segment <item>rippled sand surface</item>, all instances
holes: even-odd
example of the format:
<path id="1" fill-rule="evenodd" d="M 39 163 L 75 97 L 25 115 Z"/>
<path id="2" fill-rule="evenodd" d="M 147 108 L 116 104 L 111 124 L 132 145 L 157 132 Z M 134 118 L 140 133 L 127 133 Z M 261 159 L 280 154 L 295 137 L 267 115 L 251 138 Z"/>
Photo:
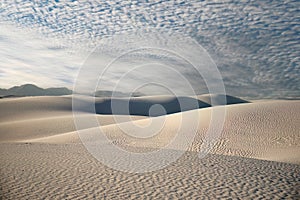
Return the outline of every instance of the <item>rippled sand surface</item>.
<path id="1" fill-rule="evenodd" d="M 85 148 L 77 135 L 72 116 L 69 97 L 26 97 L 28 98 L 5 99 L 0 101 L 1 114 L 0 131 L 0 193 L 2 199 L 138 199 L 142 198 L 149 199 L 256 199 L 299 199 L 300 165 L 300 145 L 299 128 L 298 124 L 300 101 L 260 101 L 253 103 L 234 104 L 225 106 L 226 114 L 224 129 L 217 142 L 205 158 L 199 159 L 198 154 L 208 129 L 212 110 L 217 108 L 202 108 L 153 118 L 152 120 L 165 120 L 164 126 L 160 133 L 154 137 L 137 142 L 132 138 L 124 135 L 115 123 L 112 115 L 98 115 L 97 119 L 102 122 L 102 129 L 108 137 L 114 144 L 128 151 L 141 152 L 151 151 L 164 147 L 175 134 L 182 116 L 190 116 L 194 113 L 198 113 L 200 117 L 200 123 L 193 143 L 178 160 L 162 169 L 150 172 L 138 174 L 118 171 L 110 168 L 95 159 Z M 135 124 L 142 125 L 152 119 L 145 116 L 132 116 Z M 92 136 L 98 131 L 98 126 L 83 131 Z M 169 152 L 183 151 L 180 146 L 176 147 Z M 133 126 L 132 122 L 126 122 L 122 125 L 129 127 Z M 117 159 L 112 159 L 113 164 L 120 164 Z M 86 117 L 87 113 L 83 113 L 79 116 Z"/>

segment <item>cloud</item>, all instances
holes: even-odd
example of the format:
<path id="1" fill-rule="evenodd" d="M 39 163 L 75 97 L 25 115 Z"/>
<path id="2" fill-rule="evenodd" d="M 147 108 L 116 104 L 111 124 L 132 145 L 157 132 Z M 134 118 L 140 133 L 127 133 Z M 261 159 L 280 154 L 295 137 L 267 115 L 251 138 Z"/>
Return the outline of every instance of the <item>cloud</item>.
<path id="1" fill-rule="evenodd" d="M 175 32 L 190 36 L 195 39 L 209 52 L 221 71 L 227 91 L 233 95 L 255 97 L 267 97 L 300 96 L 300 58 L 298 4 L 298 0 L 274 1 L 270 0 L 262 1 L 241 1 L 235 0 L 217 1 L 162 1 L 150 2 L 134 1 L 27 1 L 20 0 L 13 4 L 7 0 L 2 0 L 1 4 L 0 15 L 1 22 L 0 41 L 1 48 L 0 53 L 1 65 L 1 76 L 0 85 L 4 86 L 31 81 L 41 85 L 51 84 L 55 85 L 64 84 L 72 85 L 76 72 L 88 54 L 102 39 L 115 34 L 134 30 L 139 28 L 148 29 L 166 30 L 171 34 Z M 160 39 L 160 43 L 164 44 L 164 39 Z"/>
<path id="2" fill-rule="evenodd" d="M 68 53 L 67 49 L 61 47 L 50 40 L 43 39 L 31 32 L 22 32 L 22 30 L 8 25 L 2 25 L 0 33 L 0 47 L 1 45 L 0 54 L 1 60 L 0 65 L 2 78 L 1 79 L 1 87 L 9 87 L 13 85 L 18 85 L 30 82 L 38 85 L 47 87 L 50 86 L 64 86 L 71 87 L 73 83 L 73 80 L 80 65 L 81 58 L 77 55 Z"/>

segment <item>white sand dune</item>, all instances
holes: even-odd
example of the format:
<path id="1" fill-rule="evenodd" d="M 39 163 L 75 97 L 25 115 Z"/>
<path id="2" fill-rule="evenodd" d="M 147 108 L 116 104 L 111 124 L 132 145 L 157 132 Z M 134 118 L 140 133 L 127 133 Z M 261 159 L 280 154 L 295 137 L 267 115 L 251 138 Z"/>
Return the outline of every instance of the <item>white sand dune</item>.
<path id="1" fill-rule="evenodd" d="M 92 103 L 95 108 L 94 111 L 98 114 L 112 114 L 111 103 L 118 108 L 113 114 L 129 114 L 134 115 L 149 116 L 149 111 L 150 107 L 156 104 L 161 104 L 165 109 L 167 114 L 207 107 L 211 107 L 211 100 L 210 95 L 200 95 L 196 97 L 180 97 L 176 98 L 173 96 L 153 96 L 126 98 L 108 98 L 78 97 L 76 103 L 80 105 L 80 110 L 77 112 L 89 113 L 90 109 L 87 109 Z M 0 114 L 0 122 L 9 122 L 29 119 L 50 117 L 54 116 L 57 117 L 69 114 L 72 110 L 72 96 L 62 96 L 58 97 L 52 96 L 26 97 L 18 98 L 11 98 L 1 99 L 0 104 L 1 113 Z M 245 103 L 247 101 L 227 95 L 227 104 Z M 216 101 L 216 103 L 222 99 L 223 95 L 212 95 Z M 130 109 L 128 113 L 122 110 L 123 107 L 128 107 L 128 104 Z"/>
<path id="2" fill-rule="evenodd" d="M 218 105 L 242 103 L 246 103 L 247 101 L 234 97 L 227 95 L 201 95 L 194 97 L 187 97 L 181 96 L 177 97 L 169 95 L 163 95 L 159 96 L 149 96 L 126 98 L 96 98 L 95 101 L 95 110 L 88 109 L 89 105 L 94 103 L 91 99 L 86 98 L 83 100 L 79 95 L 75 104 L 78 105 L 78 111 L 85 112 L 94 112 L 98 114 L 132 115 L 151 116 L 159 116 L 167 114 L 171 114 L 180 112 L 202 108 L 211 107 L 211 99 L 214 99 L 214 105 Z M 151 111 L 151 107 L 158 104 L 164 107 L 161 109 L 155 109 Z M 111 109 L 113 105 L 114 109 Z"/>
<path id="3" fill-rule="evenodd" d="M 0 143 L 7 142 L 19 142 L 30 139 L 37 139 L 45 137 L 53 136 L 70 132 L 74 132 L 76 129 L 72 113 L 70 113 L 63 115 L 59 112 L 53 112 L 51 118 L 50 116 L 39 119 L 37 115 L 32 115 L 30 119 L 13 121 L 11 122 L 6 122 L 0 123 Z M 115 116 L 109 115 L 93 115 L 98 119 L 99 125 L 106 125 L 115 123 L 115 117 L 118 117 L 119 120 L 125 121 L 141 119 L 147 118 L 143 116 L 126 116 L 122 115 L 118 116 L 114 115 Z M 82 113 L 80 116 L 82 119 L 87 118 L 87 114 Z"/>
<path id="4" fill-rule="evenodd" d="M 226 199 L 230 198 L 245 199 L 269 198 L 276 199 L 296 199 L 300 195 L 298 190 L 300 178 L 300 155 L 299 113 L 300 101 L 278 100 L 247 103 L 240 99 L 228 96 L 227 100 L 231 105 L 226 106 L 226 117 L 223 131 L 221 136 L 208 156 L 202 159 L 197 156 L 210 124 L 210 120 L 212 109 L 208 107 L 189 111 L 151 118 L 147 117 L 147 113 L 143 111 L 144 116 L 112 115 L 96 115 L 80 110 L 80 117 L 96 116 L 101 125 L 101 129 L 114 144 L 129 151 L 138 152 L 147 152 L 166 146 L 177 132 L 182 116 L 191 116 L 196 112 L 200 117 L 200 122 L 194 142 L 180 159 L 164 169 L 142 174 L 134 174 L 116 171 L 107 167 L 99 162 L 89 154 L 82 144 L 76 131 L 71 111 L 71 96 L 64 97 L 31 97 L 0 100 L 0 177 L 0 193 L 3 199 L 103 199 L 138 199 L 145 197 L 161 199 L 165 198 L 178 199 Z M 143 136 L 144 132 L 134 132 L 133 124 L 141 126 L 153 122 L 166 120 L 162 130 L 155 136 L 145 139 L 131 137 L 125 134 L 114 121 L 114 116 L 128 122 L 130 116 L 135 121 L 122 123 L 123 127 L 133 130 L 131 134 Z M 138 102 L 139 106 L 173 101 L 168 95 L 158 97 L 143 97 L 135 98 L 133 102 Z M 82 131 L 93 139 L 99 131 L 99 127 L 93 127 Z M 196 98 L 200 101 L 210 105 L 210 96 L 201 95 Z M 103 106 L 106 99 L 96 98 L 96 104 Z M 182 151 L 180 145 L 169 151 Z M 83 105 L 87 105 L 88 100 L 83 100 Z M 171 107 L 177 104 L 164 104 Z"/>
<path id="5" fill-rule="evenodd" d="M 76 129 L 72 113 L 72 96 L 55 97 L 47 96 L 43 96 L 41 97 L 29 97 L 17 98 L 1 99 L 0 104 L 0 142 L 13 142 L 22 141 L 28 139 L 36 139 L 75 131 Z M 94 115 L 98 120 L 100 125 L 106 125 L 115 123 L 114 117 L 121 118 L 122 121 L 141 119 L 147 118 L 143 116 L 130 116 L 121 115 L 123 116 L 111 115 Z M 81 117 L 84 118 L 89 114 L 83 111 L 79 112 Z M 90 104 L 90 101 L 83 99 L 83 100 Z"/>
<path id="6" fill-rule="evenodd" d="M 271 101 L 261 102 L 254 103 L 230 105 L 226 107 L 227 114 L 223 132 L 221 137 L 211 152 L 226 155 L 233 155 L 279 161 L 296 163 L 300 164 L 299 147 L 300 141 L 298 120 L 300 115 L 298 111 L 299 107 L 299 101 Z M 1 110 L 0 119 L 0 142 L 42 142 L 61 143 L 80 142 L 77 136 L 72 114 L 70 113 L 71 107 L 71 96 L 65 97 L 32 97 L 8 99 L 1 100 L 0 106 Z M 168 115 L 166 118 L 166 123 L 160 134 L 150 140 L 138 141 L 124 135 L 115 123 L 115 117 L 122 118 L 122 121 L 137 120 L 134 124 L 139 125 L 147 124 L 150 119 L 139 120 L 146 117 L 141 116 L 129 116 L 96 115 L 103 130 L 114 142 L 124 146 L 131 146 L 131 145 L 150 148 L 158 148 L 167 144 L 171 140 L 178 129 L 182 113 Z M 199 151 L 207 130 L 210 124 L 211 108 L 188 111 L 190 112 L 199 112 L 200 122 L 196 139 L 190 150 L 195 151 Z M 168 102 L 174 100 L 169 96 L 160 96 L 156 97 L 138 97 L 136 102 L 142 105 L 143 102 L 149 102 L 153 103 Z M 205 102 L 210 103 L 210 99 L 208 95 L 202 95 L 197 97 Z M 244 102 L 243 101 L 233 97 L 230 97 L 230 103 Z M 98 131 L 98 128 L 87 130 L 91 134 Z M 152 120 L 165 120 L 165 116 L 154 118 Z M 82 119 L 90 115 L 82 113 Z M 122 125 L 130 127 L 132 122 Z M 106 101 L 100 98 L 97 103 Z M 143 133 L 132 133 L 137 135 Z"/>
<path id="7" fill-rule="evenodd" d="M 46 137 L 69 132 L 72 132 L 76 130 L 73 120 L 72 111 L 72 96 L 53 97 L 49 96 L 43 96 L 41 97 L 29 97 L 17 98 L 1 99 L 0 106 L 1 113 L 0 114 L 0 142 L 20 141 L 28 139 L 37 139 L 40 137 Z M 88 112 L 93 112 L 86 108 L 92 104 L 95 104 L 95 112 L 106 115 L 96 115 L 100 124 L 105 125 L 115 123 L 114 117 L 118 117 L 119 120 L 123 121 L 142 119 L 149 115 L 149 109 L 154 105 L 159 104 L 163 106 L 166 110 L 159 110 L 151 114 L 158 115 L 166 113 L 174 113 L 178 112 L 182 109 L 187 110 L 209 107 L 211 104 L 189 97 L 180 97 L 177 99 L 172 96 L 151 96 L 147 97 L 138 97 L 130 99 L 124 98 L 116 98 L 112 99 L 106 98 L 91 98 L 85 97 L 79 98 L 80 107 L 78 112 L 82 113 L 83 119 Z M 113 111 L 110 107 L 111 103 L 119 108 L 115 111 L 116 113 L 114 116 L 110 115 Z M 199 96 L 200 100 L 202 98 L 209 103 L 209 98 L 206 96 Z M 127 116 L 117 116 L 116 114 L 131 114 L 130 118 Z M 234 103 L 234 101 L 228 101 L 228 104 Z M 125 111 L 129 104 L 129 111 Z"/>
<path id="8" fill-rule="evenodd" d="M 226 118 L 223 131 L 219 140 L 211 151 L 211 153 L 226 155 L 230 155 L 270 160 L 275 161 L 287 162 L 300 164 L 300 143 L 299 126 L 298 122 L 300 117 L 298 110 L 300 103 L 299 101 L 270 101 L 262 103 L 255 103 L 240 105 L 231 105 L 226 107 Z M 165 146 L 175 135 L 180 125 L 182 113 L 166 116 L 168 117 L 157 117 L 150 120 L 156 121 L 165 120 L 165 124 L 160 133 L 150 139 L 136 139 L 125 134 L 118 126 L 113 124 L 102 127 L 102 131 L 112 140 L 114 144 L 133 149 L 137 147 L 154 148 L 160 148 Z M 199 112 L 200 122 L 195 140 L 189 150 L 198 152 L 205 137 L 210 123 L 211 112 L 212 108 L 207 108 L 185 112 L 184 115 L 188 115 L 192 112 Z M 67 137 L 60 135 L 49 138 L 43 138 L 34 141 L 45 142 L 51 142 L 46 139 L 51 139 L 52 143 L 70 142 Z M 92 138 L 97 136 L 98 128 L 87 129 L 85 134 L 90 134 Z M 143 119 L 133 122 L 138 125 L 148 124 L 150 119 Z M 130 129 L 133 123 L 129 122 L 121 125 Z M 130 133 L 133 135 L 141 135 L 144 133 Z M 183 150 L 177 148 L 175 150 Z"/>

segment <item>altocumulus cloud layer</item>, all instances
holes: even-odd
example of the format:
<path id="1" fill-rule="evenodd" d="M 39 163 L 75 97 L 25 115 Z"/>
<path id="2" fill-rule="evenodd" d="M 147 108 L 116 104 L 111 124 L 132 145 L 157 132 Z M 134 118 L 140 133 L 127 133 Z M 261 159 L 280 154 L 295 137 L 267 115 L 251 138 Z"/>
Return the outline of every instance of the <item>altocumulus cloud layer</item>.
<path id="1" fill-rule="evenodd" d="M 1 23 L 0 38 L 0 86 L 7 87 L 16 84 L 31 82 L 44 86 L 72 86 L 77 71 L 89 51 L 104 37 L 140 28 L 151 28 L 162 29 L 187 35 L 197 40 L 210 54 L 218 66 L 223 78 L 227 92 L 234 95 L 256 98 L 267 97 L 298 97 L 300 93 L 300 59 L 300 42 L 299 38 L 300 30 L 299 1 L 295 0 L 277 1 L 268 0 L 262 1 L 233 0 L 215 1 L 127 1 L 38 1 L 7 1 L 3 0 L 0 4 L 0 19 Z"/>

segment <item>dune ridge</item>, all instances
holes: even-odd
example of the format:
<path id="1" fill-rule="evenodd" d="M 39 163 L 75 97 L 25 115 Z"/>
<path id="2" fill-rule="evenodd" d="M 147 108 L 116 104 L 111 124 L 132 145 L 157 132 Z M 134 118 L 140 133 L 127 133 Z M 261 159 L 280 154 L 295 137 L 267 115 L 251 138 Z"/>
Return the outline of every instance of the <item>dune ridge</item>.
<path id="1" fill-rule="evenodd" d="M 79 108 L 78 112 L 84 112 L 100 114 L 112 114 L 111 103 L 118 108 L 113 114 L 124 114 L 149 116 L 149 108 L 156 104 L 160 104 L 164 106 L 167 114 L 171 114 L 177 112 L 209 107 L 211 106 L 211 96 L 215 100 L 214 105 L 218 105 L 220 102 L 227 105 L 239 103 L 247 103 L 249 102 L 229 95 L 224 96 L 220 95 L 199 95 L 195 97 L 177 97 L 168 95 L 135 97 L 129 98 L 117 98 L 93 97 L 78 95 L 74 95 L 75 101 Z M 65 96 L 49 96 L 27 97 L 0 99 L 0 107 L 1 111 L 0 118 L 0 122 L 7 121 L 18 120 L 18 119 L 22 120 L 36 116 L 39 118 L 42 117 L 52 116 L 55 110 L 55 115 L 68 114 L 72 111 L 72 95 L 67 95 Z M 129 113 L 121 108 L 129 106 Z M 90 111 L 89 107 L 94 107 L 94 109 Z M 25 114 L 23 115 L 19 112 L 21 111 Z M 226 101 L 222 102 L 223 97 Z"/>

